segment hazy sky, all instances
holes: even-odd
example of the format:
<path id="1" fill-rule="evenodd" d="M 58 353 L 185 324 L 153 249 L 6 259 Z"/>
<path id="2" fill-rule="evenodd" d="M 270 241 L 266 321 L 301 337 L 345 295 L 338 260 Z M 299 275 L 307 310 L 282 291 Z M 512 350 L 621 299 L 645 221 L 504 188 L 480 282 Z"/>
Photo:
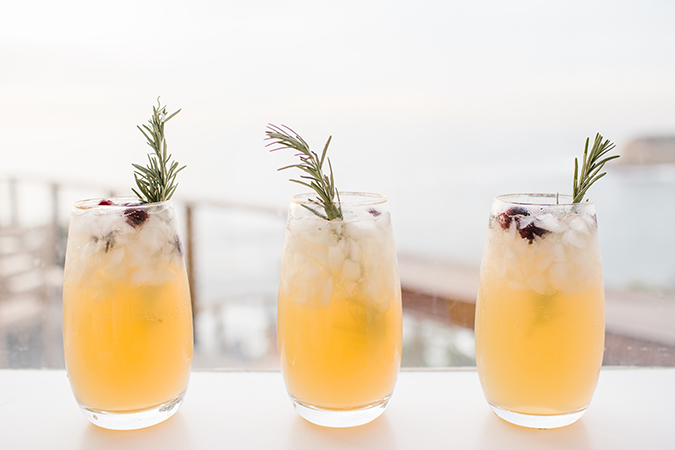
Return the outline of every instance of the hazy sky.
<path id="1" fill-rule="evenodd" d="M 321 146 L 329 134 L 334 135 L 334 164 L 354 188 L 375 190 L 380 178 L 408 176 L 411 168 L 425 165 L 421 157 L 434 161 L 430 168 L 465 177 L 464 163 L 478 165 L 510 155 L 526 159 L 543 152 L 560 155 L 577 154 L 585 137 L 601 131 L 620 145 L 640 134 L 675 132 L 675 2 L 663 0 L 545 2 L 485 0 L 471 2 L 415 1 L 267 1 L 229 2 L 123 1 L 113 2 L 65 1 L 6 2 L 0 16 L 0 149 L 3 157 L 0 173 L 15 172 L 127 185 L 132 161 L 143 161 L 146 148 L 135 126 L 146 121 L 158 94 L 171 109 L 183 108 L 168 130 L 171 148 L 179 160 L 189 165 L 184 190 L 197 195 L 230 196 L 244 183 L 288 178 L 273 171 L 288 160 L 267 155 L 261 144 L 267 122 L 289 124 L 316 146 Z M 277 198 L 284 198 L 295 188 L 284 185 Z"/>
<path id="2" fill-rule="evenodd" d="M 133 181 L 131 162 L 144 162 L 148 147 L 136 126 L 148 120 L 158 94 L 170 110 L 183 109 L 167 126 L 170 152 L 187 168 L 181 175 L 178 197 L 225 199 L 283 207 L 299 187 L 286 181 L 291 174 L 275 170 L 294 161 L 290 154 L 267 154 L 263 140 L 266 123 L 291 125 L 316 149 L 332 134 L 331 155 L 339 189 L 382 192 L 390 197 L 398 247 L 478 261 L 492 196 L 513 191 L 563 192 L 570 187 L 573 158 L 582 152 L 584 139 L 600 131 L 620 149 L 630 140 L 643 135 L 675 134 L 675 2 L 668 0 L 576 0 L 561 2 L 526 0 L 430 1 L 199 1 L 132 1 L 98 2 L 65 0 L 0 2 L 0 179 L 9 175 L 90 185 L 102 185 L 128 194 Z M 638 249 L 644 249 L 646 262 L 653 260 L 652 248 L 644 244 L 642 224 L 618 219 L 601 236 L 609 240 L 607 268 L 620 277 L 637 267 L 672 274 L 663 264 L 672 253 L 673 244 L 661 245 L 671 220 L 665 216 L 653 238 L 664 256 L 651 264 L 633 262 Z M 594 192 L 602 220 L 624 217 L 623 203 L 630 194 L 656 203 L 644 208 L 665 215 L 654 192 L 663 188 L 610 175 Z M 620 260 L 626 269 L 611 269 Z"/>

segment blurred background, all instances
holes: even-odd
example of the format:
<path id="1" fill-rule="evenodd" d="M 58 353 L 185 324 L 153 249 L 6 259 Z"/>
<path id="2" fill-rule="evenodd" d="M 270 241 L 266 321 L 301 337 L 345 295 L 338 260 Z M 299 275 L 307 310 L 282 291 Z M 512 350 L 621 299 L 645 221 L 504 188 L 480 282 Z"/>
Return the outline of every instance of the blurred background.
<path id="1" fill-rule="evenodd" d="M 289 125 L 318 150 L 332 134 L 330 153 L 338 189 L 381 192 L 389 197 L 404 292 L 404 367 L 473 366 L 473 318 L 478 271 L 492 198 L 507 192 L 571 192 L 574 158 L 582 155 L 585 139 L 599 132 L 616 144 L 621 158 L 606 165 L 608 175 L 589 192 L 597 207 L 607 291 L 607 365 L 675 365 L 675 239 L 672 232 L 675 215 L 675 3 L 667 0 L 575 0 L 557 4 L 525 0 L 460 2 L 347 0 L 338 2 L 252 0 L 247 2 L 118 1 L 113 4 L 67 0 L 59 2 L 33 1 L 3 3 L 0 26 L 0 367 L 63 368 L 60 319 L 62 269 L 70 206 L 76 199 L 131 194 L 134 162 L 144 164 L 149 148 L 136 126 L 147 122 L 159 95 L 170 111 L 183 109 L 167 126 L 168 150 L 184 165 L 175 199 L 191 261 L 196 333 L 195 367 L 277 368 L 275 320 L 278 276 L 287 202 L 301 187 L 286 180 L 295 174 L 275 170 L 294 162 L 291 152 L 268 153 L 263 138 L 268 123 Z"/>

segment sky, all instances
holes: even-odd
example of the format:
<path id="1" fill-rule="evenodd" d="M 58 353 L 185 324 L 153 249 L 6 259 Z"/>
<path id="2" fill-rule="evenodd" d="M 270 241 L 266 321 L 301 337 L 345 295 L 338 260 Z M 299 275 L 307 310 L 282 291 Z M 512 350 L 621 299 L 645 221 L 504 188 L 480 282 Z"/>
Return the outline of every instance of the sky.
<path id="1" fill-rule="evenodd" d="M 193 187 L 196 195 L 230 196 L 249 164 L 271 173 L 282 163 L 266 154 L 261 144 L 266 123 L 285 123 L 300 132 L 312 145 L 321 146 L 329 134 L 348 158 L 332 160 L 352 180 L 368 178 L 372 167 L 359 167 L 358 154 L 368 152 L 368 162 L 379 161 L 395 175 L 407 168 L 387 167 L 393 153 L 412 164 L 424 152 L 449 166 L 459 158 L 477 161 L 498 146 L 511 155 L 576 152 L 584 138 L 599 131 L 621 144 L 639 135 L 674 133 L 675 59 L 675 4 L 665 0 L 629 1 L 575 1 L 552 4 L 526 0 L 459 2 L 417 1 L 274 2 L 261 0 L 246 2 L 60 2 L 34 1 L 6 3 L 0 22 L 0 143 L 5 169 L 115 183 L 129 179 L 129 162 L 143 158 L 144 140 L 134 126 L 147 120 L 158 95 L 171 110 L 182 108 L 169 134 L 175 153 L 197 170 L 201 187 Z"/>
<path id="2" fill-rule="evenodd" d="M 113 2 L 63 1 L 0 2 L 0 178 L 16 177 L 111 189 L 127 194 L 133 182 L 131 162 L 143 163 L 148 148 L 136 126 L 148 120 L 159 95 L 170 111 L 182 110 L 167 126 L 169 149 L 186 169 L 181 175 L 177 197 L 241 202 L 282 208 L 299 188 L 275 169 L 293 162 L 291 154 L 268 154 L 263 141 L 266 124 L 288 124 L 317 149 L 333 136 L 329 153 L 340 189 L 382 192 L 390 196 L 393 213 L 427 217 L 438 224 L 427 234 L 440 235 L 451 213 L 462 210 L 476 216 L 465 226 L 483 231 L 492 196 L 510 191 L 564 191 L 570 183 L 573 158 L 581 153 L 584 140 L 599 132 L 616 143 L 619 151 L 635 137 L 675 135 L 675 2 L 664 0 L 598 0 L 558 2 L 481 0 L 470 2 L 349 0 L 338 2 L 304 1 L 122 1 Z M 399 233 L 412 236 L 419 224 L 400 221 Z M 471 209 L 467 203 L 480 203 L 482 209 Z"/>

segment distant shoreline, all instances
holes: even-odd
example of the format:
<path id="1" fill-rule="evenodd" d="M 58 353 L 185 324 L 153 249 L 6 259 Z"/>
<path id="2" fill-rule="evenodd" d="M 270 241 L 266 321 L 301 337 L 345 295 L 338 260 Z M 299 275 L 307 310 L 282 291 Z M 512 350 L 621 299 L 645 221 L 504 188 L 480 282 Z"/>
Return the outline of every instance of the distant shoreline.
<path id="1" fill-rule="evenodd" d="M 621 157 L 616 161 L 623 165 L 636 165 L 641 166 L 646 165 L 669 164 L 675 164 L 675 136 L 663 136 L 659 137 L 646 137 L 633 140 L 626 145 L 621 153 Z"/>

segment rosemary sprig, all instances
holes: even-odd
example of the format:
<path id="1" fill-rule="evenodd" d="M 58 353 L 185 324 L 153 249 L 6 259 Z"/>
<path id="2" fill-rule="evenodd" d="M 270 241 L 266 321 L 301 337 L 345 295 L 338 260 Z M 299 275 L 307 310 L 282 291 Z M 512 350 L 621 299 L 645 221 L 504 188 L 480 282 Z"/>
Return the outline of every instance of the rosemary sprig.
<path id="1" fill-rule="evenodd" d="M 601 178 L 606 175 L 607 172 L 599 173 L 605 163 L 613 159 L 619 158 L 619 154 L 602 159 L 609 151 L 615 148 L 615 145 L 608 140 L 603 140 L 603 136 L 597 132 L 594 143 L 589 154 L 589 138 L 586 139 L 585 148 L 580 173 L 579 170 L 579 163 L 577 158 L 575 158 L 575 163 L 573 187 L 573 203 L 580 203 L 588 190 L 593 184 Z"/>
<path id="2" fill-rule="evenodd" d="M 266 132 L 267 140 L 272 141 L 265 147 L 276 146 L 270 149 L 271 152 L 283 149 L 289 149 L 296 150 L 301 162 L 278 169 L 279 171 L 291 168 L 298 168 L 307 174 L 299 177 L 310 182 L 293 179 L 289 180 L 302 185 L 315 191 L 318 195 L 316 199 L 310 198 L 309 202 L 323 208 L 324 214 L 306 205 L 301 205 L 329 222 L 334 219 L 343 219 L 340 201 L 339 193 L 335 186 L 332 168 L 330 160 L 326 155 L 332 136 L 327 141 L 320 156 L 309 148 L 308 144 L 300 136 L 287 126 L 278 126 L 269 124 Z M 328 162 L 329 170 L 329 175 L 323 174 L 323 165 L 326 160 Z"/>
<path id="3" fill-rule="evenodd" d="M 178 173 L 186 167 L 185 165 L 179 168 L 177 162 L 170 162 L 172 155 L 167 153 L 167 144 L 164 132 L 164 125 L 172 118 L 181 111 L 180 109 L 167 116 L 166 107 L 161 105 L 158 98 L 158 106 L 153 108 L 153 114 L 148 125 L 137 126 L 146 138 L 149 146 L 153 149 L 154 153 L 148 154 L 148 165 L 144 167 L 137 164 L 131 164 L 135 168 L 134 175 L 138 190 L 131 188 L 135 195 L 144 203 L 150 203 L 166 201 L 172 197 L 177 187 L 175 180 Z"/>

